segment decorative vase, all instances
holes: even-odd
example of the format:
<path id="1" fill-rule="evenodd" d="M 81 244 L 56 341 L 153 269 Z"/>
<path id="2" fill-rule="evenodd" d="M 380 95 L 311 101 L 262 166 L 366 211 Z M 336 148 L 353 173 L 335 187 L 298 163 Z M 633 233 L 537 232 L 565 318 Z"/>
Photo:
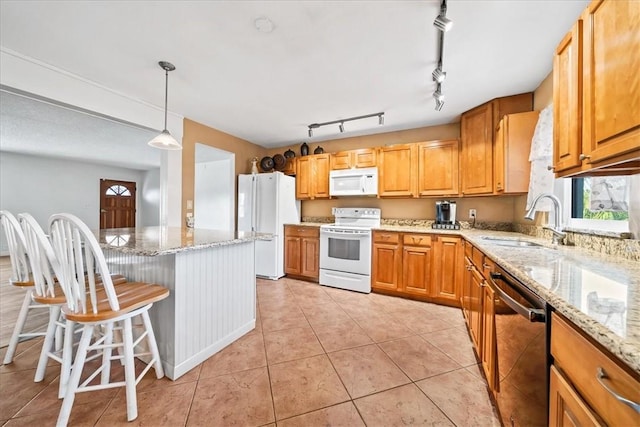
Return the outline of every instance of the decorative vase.
<path id="1" fill-rule="evenodd" d="M 259 158 L 255 157 L 251 160 L 252 165 L 251 170 L 252 175 L 253 174 L 257 174 L 259 171 L 257 165 L 258 159 Z"/>
<path id="2" fill-rule="evenodd" d="M 323 154 L 324 152 L 323 148 L 320 146 L 319 146 L 315 148 L 314 153 L 315 154 Z"/>
<path id="3" fill-rule="evenodd" d="M 301 156 L 305 156 L 309 154 L 309 148 L 306 142 L 305 142 L 301 145 L 300 149 L 301 153 Z"/>

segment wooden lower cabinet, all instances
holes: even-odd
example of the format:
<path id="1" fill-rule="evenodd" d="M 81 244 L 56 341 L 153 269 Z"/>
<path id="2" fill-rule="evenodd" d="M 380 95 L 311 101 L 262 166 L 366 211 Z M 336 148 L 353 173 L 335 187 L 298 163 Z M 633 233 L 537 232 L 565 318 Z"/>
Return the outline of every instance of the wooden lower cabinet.
<path id="1" fill-rule="evenodd" d="M 498 387 L 499 381 L 497 377 L 497 347 L 495 321 L 495 292 L 490 286 L 485 286 L 481 288 L 483 293 L 482 302 L 482 350 L 480 358 L 490 390 L 494 390 Z"/>
<path id="2" fill-rule="evenodd" d="M 550 384 L 549 427 L 576 427 L 599 426 L 603 425 L 574 389 L 555 366 L 551 366 L 550 373 Z"/>
<path id="3" fill-rule="evenodd" d="M 436 302 L 453 306 L 460 306 L 460 282 L 462 278 L 463 267 L 462 262 L 463 241 L 460 237 L 422 233 L 409 233 L 378 231 L 373 232 L 372 281 L 372 290 L 383 293 L 427 301 Z"/>
<path id="4" fill-rule="evenodd" d="M 285 232 L 284 236 L 285 246 L 285 264 L 284 271 L 287 276 L 301 278 L 317 282 L 319 279 L 319 227 L 315 226 L 285 225 Z"/>

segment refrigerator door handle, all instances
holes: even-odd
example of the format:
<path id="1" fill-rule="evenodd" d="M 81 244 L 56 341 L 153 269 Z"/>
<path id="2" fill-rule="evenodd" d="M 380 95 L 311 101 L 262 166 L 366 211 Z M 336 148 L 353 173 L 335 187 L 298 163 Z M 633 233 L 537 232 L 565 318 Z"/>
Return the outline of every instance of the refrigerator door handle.
<path id="1" fill-rule="evenodd" d="M 258 200 L 257 194 L 258 190 L 258 185 L 257 180 L 255 176 L 253 176 L 252 183 L 252 209 L 251 216 L 252 214 L 251 227 L 251 231 L 255 232 L 258 229 L 257 224 L 258 214 L 257 216 L 258 208 L 257 204 Z"/>

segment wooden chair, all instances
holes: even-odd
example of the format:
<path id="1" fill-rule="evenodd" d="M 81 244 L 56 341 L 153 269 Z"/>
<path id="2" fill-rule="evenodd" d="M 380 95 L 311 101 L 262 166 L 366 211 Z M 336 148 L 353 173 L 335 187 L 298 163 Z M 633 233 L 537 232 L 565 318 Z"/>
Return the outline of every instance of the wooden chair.
<path id="1" fill-rule="evenodd" d="M 34 287 L 34 283 L 32 279 L 26 252 L 24 235 L 19 223 L 15 216 L 8 211 L 2 210 L 0 213 L 0 220 L 4 230 L 9 251 L 11 270 L 11 276 L 9 280 L 12 285 L 18 287 L 25 289 L 25 294 L 3 362 L 5 364 L 12 363 L 17 345 L 21 339 L 28 338 L 32 338 L 45 335 L 45 331 L 27 332 L 23 331 L 30 310 L 43 308 L 48 309 L 48 307 L 37 303 L 33 303 L 31 296 L 31 291 Z"/>
<path id="2" fill-rule="evenodd" d="M 58 278 L 66 296 L 66 305 L 61 308 L 67 320 L 64 343 L 64 352 L 71 353 L 73 327 L 76 323 L 82 327 L 82 333 L 75 356 L 57 425 L 64 426 L 68 421 L 76 393 L 87 391 L 126 386 L 127 418 L 130 422 L 137 417 L 136 383 L 154 366 L 157 378 L 162 378 L 164 374 L 148 311 L 154 303 L 168 297 L 169 290 L 159 285 L 139 282 L 127 282 L 114 286 L 102 251 L 93 233 L 81 220 L 71 214 L 55 214 L 50 219 L 50 233 L 53 249 L 60 266 Z M 80 383 L 87 357 L 92 351 L 102 355 L 102 364 Z M 124 365 L 124 381 L 110 382 L 111 360 L 121 360 Z M 151 359 L 136 379 L 134 357 Z M 134 340 L 132 319 L 139 315 L 143 323 L 134 326 L 143 330 Z M 114 328 L 121 328 L 122 342 L 113 342 Z M 145 352 L 134 353 L 140 346 L 145 337 L 148 347 Z M 113 355 L 113 349 L 122 349 L 122 354 Z M 100 384 L 91 383 L 100 374 Z M 96 336 L 94 330 L 101 327 L 102 332 Z M 95 277 L 103 277 L 101 285 Z"/>

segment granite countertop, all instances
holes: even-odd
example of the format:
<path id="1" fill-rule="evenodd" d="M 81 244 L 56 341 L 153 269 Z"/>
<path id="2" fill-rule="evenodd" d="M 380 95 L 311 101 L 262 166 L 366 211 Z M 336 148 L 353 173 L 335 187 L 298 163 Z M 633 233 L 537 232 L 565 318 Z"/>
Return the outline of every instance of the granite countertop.
<path id="1" fill-rule="evenodd" d="M 609 256 L 573 246 L 553 246 L 550 241 L 518 233 L 474 229 L 452 230 L 436 230 L 428 227 L 387 225 L 375 229 L 389 231 L 420 232 L 439 234 L 459 235 L 471 242 L 505 270 L 519 280 L 594 339 L 634 370 L 640 374 L 640 262 Z M 522 240 L 540 244 L 532 247 L 505 246 L 484 237 Z"/>
<path id="2" fill-rule="evenodd" d="M 263 233 L 216 230 L 173 227 L 155 227 L 146 227 L 105 229 L 93 231 L 102 249 L 108 249 L 136 255 L 149 256 L 165 255 L 220 246 L 237 244 L 259 240 L 271 240 L 273 234 Z"/>

